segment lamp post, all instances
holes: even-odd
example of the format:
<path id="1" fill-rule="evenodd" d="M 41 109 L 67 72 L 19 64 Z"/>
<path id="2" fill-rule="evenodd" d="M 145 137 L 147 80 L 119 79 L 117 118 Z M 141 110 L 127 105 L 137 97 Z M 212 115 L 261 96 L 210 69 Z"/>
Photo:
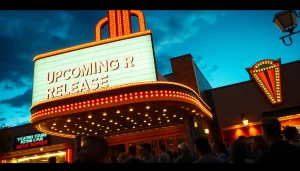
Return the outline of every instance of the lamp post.
<path id="1" fill-rule="evenodd" d="M 291 37 L 290 36 L 300 32 L 300 30 L 295 32 L 294 31 L 294 30 L 297 26 L 298 23 L 297 18 L 300 18 L 300 12 L 298 15 L 295 10 L 287 10 L 280 12 L 274 15 L 273 23 L 283 32 L 288 32 L 289 34 L 279 38 L 280 39 L 281 39 L 286 46 L 288 46 L 292 45 L 293 41 Z M 290 41 L 290 44 L 286 43 L 285 38 L 288 37 Z"/>

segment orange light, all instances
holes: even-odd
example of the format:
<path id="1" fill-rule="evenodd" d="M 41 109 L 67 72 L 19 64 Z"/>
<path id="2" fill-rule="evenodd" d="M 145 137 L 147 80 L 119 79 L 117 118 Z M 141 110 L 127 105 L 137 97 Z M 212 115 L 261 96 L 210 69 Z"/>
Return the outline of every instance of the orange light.
<path id="1" fill-rule="evenodd" d="M 182 93 L 181 97 L 178 97 L 178 101 L 180 99 L 184 99 L 188 100 L 188 101 L 201 109 L 201 111 L 207 115 L 211 118 L 212 116 L 209 110 L 205 107 L 203 105 L 197 98 L 193 97 L 188 94 Z M 61 114 L 62 112 L 62 111 L 54 114 L 47 112 L 45 112 L 52 108 L 47 108 L 49 109 L 44 109 L 40 111 L 36 111 L 38 112 L 32 114 L 31 117 L 31 123 L 36 122 L 34 121 L 40 120 L 40 117 L 50 117 L 47 115 L 52 115 L 56 116 Z M 83 104 L 87 103 L 85 102 L 87 101 L 83 101 L 81 102 L 70 104 L 67 105 L 71 106 L 75 106 Z M 80 107 L 83 108 L 79 110 L 88 110 L 85 108 L 89 108 L 89 109 L 91 108 L 86 106 L 84 107 Z M 138 94 L 146 94 L 146 92 L 144 92 L 140 91 L 142 92 L 138 92 Z M 106 99 L 110 99 L 110 97 L 106 97 Z M 138 83 L 134 84 L 132 85 L 135 85 L 140 84 Z M 147 97 L 150 98 L 156 98 L 154 97 Z M 151 101 L 153 100 L 155 99 L 151 99 Z M 64 112 L 62 113 L 66 113 L 66 114 L 68 113 Z M 173 99 L 176 98 L 175 96 Z M 123 95 L 126 96 L 126 94 Z M 166 111 L 166 110 L 167 109 L 163 110 Z M 179 91 L 178 93 L 180 93 Z M 119 101 L 118 103 L 120 103 Z M 147 108 L 149 108 L 148 106 Z M 76 112 L 75 110 L 74 112 Z M 75 109 L 76 111 L 76 108 Z"/>

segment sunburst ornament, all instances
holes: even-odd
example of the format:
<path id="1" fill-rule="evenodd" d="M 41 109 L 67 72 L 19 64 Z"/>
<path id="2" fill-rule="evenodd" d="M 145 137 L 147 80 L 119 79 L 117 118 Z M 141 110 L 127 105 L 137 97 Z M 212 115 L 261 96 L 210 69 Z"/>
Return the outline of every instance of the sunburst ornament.
<path id="1" fill-rule="evenodd" d="M 276 104 L 282 103 L 282 90 L 280 69 L 281 63 L 281 59 L 276 59 L 278 60 L 262 60 L 258 62 L 250 68 L 246 69 L 251 76 L 256 82 L 269 100 L 273 105 Z"/>

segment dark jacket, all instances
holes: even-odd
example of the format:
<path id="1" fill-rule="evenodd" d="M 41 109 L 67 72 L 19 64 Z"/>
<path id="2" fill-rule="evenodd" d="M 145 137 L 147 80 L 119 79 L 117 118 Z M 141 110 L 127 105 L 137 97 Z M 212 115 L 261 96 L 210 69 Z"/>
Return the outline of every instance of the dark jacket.
<path id="1" fill-rule="evenodd" d="M 300 148 L 297 146 L 292 145 L 282 140 L 283 141 L 280 141 L 274 142 L 264 154 L 258 158 L 257 163 L 283 163 L 292 162 L 290 163 L 299 162 L 300 160 Z"/>

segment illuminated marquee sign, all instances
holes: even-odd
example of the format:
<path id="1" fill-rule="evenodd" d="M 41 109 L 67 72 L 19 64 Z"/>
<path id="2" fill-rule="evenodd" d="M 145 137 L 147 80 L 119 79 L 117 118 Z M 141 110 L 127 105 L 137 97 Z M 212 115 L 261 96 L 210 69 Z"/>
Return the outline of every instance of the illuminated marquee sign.
<path id="1" fill-rule="evenodd" d="M 280 59 L 276 60 L 263 60 L 258 62 L 251 68 L 247 68 L 247 70 L 259 86 L 269 100 L 272 104 L 277 104 L 282 102 L 281 81 L 280 69 L 281 63 Z"/>
<path id="2" fill-rule="evenodd" d="M 14 150 L 19 150 L 32 148 L 44 146 L 50 145 L 50 136 L 46 135 L 48 134 L 40 133 L 35 133 L 37 134 L 28 135 L 19 137 L 15 137 L 14 144 Z"/>
<path id="3" fill-rule="evenodd" d="M 32 104 L 68 95 L 82 92 L 86 92 L 111 86 L 115 86 L 129 83 L 145 81 L 156 81 L 157 79 L 152 40 L 151 32 L 145 31 L 145 25 L 143 16 L 140 11 L 130 10 L 110 10 L 109 15 L 100 21 L 96 27 L 96 41 L 92 43 L 78 46 L 69 48 L 59 51 L 40 55 L 35 57 L 34 68 L 33 95 L 32 100 Z M 135 14 L 139 20 L 140 32 L 136 33 L 131 33 L 130 14 Z M 101 40 L 101 30 L 105 24 L 109 24 L 109 39 Z"/>

